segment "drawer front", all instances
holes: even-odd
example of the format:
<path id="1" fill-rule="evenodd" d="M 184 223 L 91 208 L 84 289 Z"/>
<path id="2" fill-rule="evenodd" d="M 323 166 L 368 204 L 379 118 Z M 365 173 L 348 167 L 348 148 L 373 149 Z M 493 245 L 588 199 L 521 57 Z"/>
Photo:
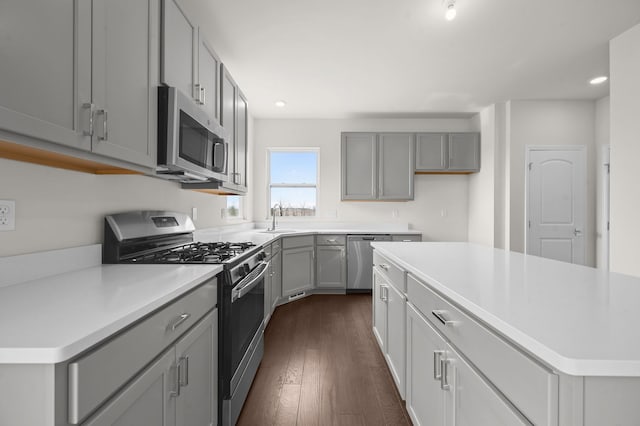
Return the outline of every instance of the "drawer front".
<path id="1" fill-rule="evenodd" d="M 422 237 L 421 234 L 415 235 L 417 234 L 399 234 L 395 235 L 392 235 L 392 241 L 397 242 L 414 242 L 414 241 L 418 242 L 422 241 Z"/>
<path id="2" fill-rule="evenodd" d="M 316 240 L 318 245 L 346 245 L 346 235 L 317 235 Z"/>
<path id="3" fill-rule="evenodd" d="M 308 235 L 306 236 L 284 237 L 282 244 L 283 249 L 298 248 L 298 247 L 313 246 L 314 244 L 314 235 Z"/>
<path id="4" fill-rule="evenodd" d="M 81 421 L 116 390 L 126 382 L 216 305 L 217 295 L 217 280 L 214 278 L 139 322 L 100 346 L 88 354 L 69 364 L 68 374 L 69 378 L 69 423 L 77 424 Z"/>
<path id="5" fill-rule="evenodd" d="M 404 293 L 406 292 L 406 272 L 385 257 L 381 255 L 374 249 L 373 258 L 373 263 L 378 269 L 388 280 L 395 287 L 400 291 Z"/>
<path id="6" fill-rule="evenodd" d="M 558 377 L 461 311 L 409 274 L 407 280 L 407 299 L 455 346 L 534 424 L 545 425 L 557 425 L 558 395 Z"/>

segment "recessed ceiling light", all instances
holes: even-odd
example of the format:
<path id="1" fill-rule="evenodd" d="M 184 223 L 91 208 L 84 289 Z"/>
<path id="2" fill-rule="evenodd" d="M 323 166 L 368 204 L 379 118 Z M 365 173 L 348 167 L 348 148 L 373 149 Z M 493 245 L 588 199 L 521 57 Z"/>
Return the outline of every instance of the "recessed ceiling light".
<path id="1" fill-rule="evenodd" d="M 275 104 L 276 107 L 282 108 L 286 106 L 286 102 L 282 100 L 278 100 L 280 101 L 276 101 Z"/>
<path id="2" fill-rule="evenodd" d="M 445 4 L 446 8 L 445 17 L 447 21 L 451 21 L 456 18 L 457 12 L 455 8 L 455 0 L 445 0 Z"/>
<path id="3" fill-rule="evenodd" d="M 606 76 L 598 76 L 600 77 L 593 78 L 590 82 L 591 85 L 598 85 L 603 83 L 608 80 L 608 77 Z"/>

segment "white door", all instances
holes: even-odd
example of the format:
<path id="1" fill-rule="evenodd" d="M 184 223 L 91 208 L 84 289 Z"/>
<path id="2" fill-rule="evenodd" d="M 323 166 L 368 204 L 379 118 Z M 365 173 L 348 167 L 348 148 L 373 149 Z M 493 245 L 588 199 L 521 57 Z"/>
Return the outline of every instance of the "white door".
<path id="1" fill-rule="evenodd" d="M 577 264 L 585 264 L 586 168 L 586 154 L 581 146 L 574 149 L 561 150 L 551 149 L 529 149 L 529 158 L 527 188 L 528 192 L 527 221 L 527 253 L 544 257 Z"/>

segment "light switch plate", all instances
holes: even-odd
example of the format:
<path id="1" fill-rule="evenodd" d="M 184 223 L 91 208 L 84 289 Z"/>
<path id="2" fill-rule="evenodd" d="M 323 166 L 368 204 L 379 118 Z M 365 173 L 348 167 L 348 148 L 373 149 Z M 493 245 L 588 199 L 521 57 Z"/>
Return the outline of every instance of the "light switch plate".
<path id="1" fill-rule="evenodd" d="M 0 200 L 0 231 L 10 231 L 15 230 L 15 200 Z"/>

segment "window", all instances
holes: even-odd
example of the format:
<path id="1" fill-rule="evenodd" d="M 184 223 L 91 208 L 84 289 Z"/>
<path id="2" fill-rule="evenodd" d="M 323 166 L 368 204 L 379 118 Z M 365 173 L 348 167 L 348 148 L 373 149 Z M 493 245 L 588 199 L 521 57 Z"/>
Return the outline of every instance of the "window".
<path id="1" fill-rule="evenodd" d="M 317 212 L 318 184 L 318 168 L 319 151 L 316 147 L 306 149 L 270 149 L 268 153 L 269 167 L 268 173 L 269 179 L 268 200 L 269 216 L 275 211 L 276 216 L 316 216 Z"/>
<path id="2" fill-rule="evenodd" d="M 226 220 L 243 219 L 241 200 L 242 197 L 238 196 L 227 196 L 226 199 L 227 203 L 226 214 Z"/>

